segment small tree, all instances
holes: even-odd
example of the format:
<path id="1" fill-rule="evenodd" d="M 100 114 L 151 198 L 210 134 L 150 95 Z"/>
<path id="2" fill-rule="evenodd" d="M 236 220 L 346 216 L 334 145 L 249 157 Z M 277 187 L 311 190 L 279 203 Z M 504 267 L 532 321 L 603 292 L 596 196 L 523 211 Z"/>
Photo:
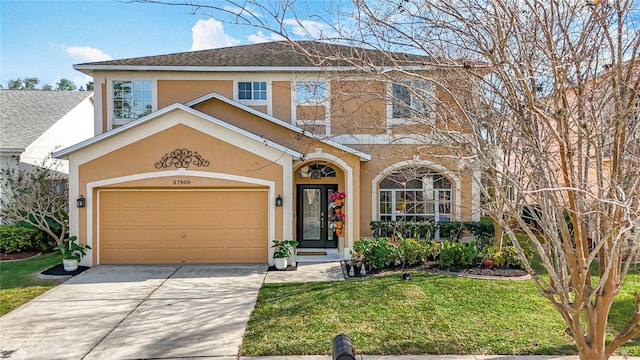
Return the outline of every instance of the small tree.
<path id="1" fill-rule="evenodd" d="M 72 91 L 76 89 L 76 86 L 69 79 L 63 78 L 62 79 L 61 78 L 57 84 L 56 82 L 56 90 L 61 91 Z"/>
<path id="2" fill-rule="evenodd" d="M 43 162 L 42 166 L 36 166 L 29 170 L 24 170 L 19 168 L 3 169 L 0 172 L 2 183 L 3 196 L 0 200 L 0 210 L 4 220 L 13 223 L 26 223 L 47 233 L 59 246 L 66 237 L 68 228 L 68 183 L 57 170 L 56 164 L 47 167 Z"/>

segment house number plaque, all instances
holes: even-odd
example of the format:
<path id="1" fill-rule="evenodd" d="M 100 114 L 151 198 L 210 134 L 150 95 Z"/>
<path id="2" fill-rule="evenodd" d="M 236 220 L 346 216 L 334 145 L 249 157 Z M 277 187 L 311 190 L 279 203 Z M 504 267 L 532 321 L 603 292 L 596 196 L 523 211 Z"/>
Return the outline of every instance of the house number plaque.
<path id="1" fill-rule="evenodd" d="M 178 148 L 173 151 L 169 153 L 165 153 L 161 160 L 155 163 L 155 166 L 157 169 L 174 167 L 177 168 L 187 168 L 191 165 L 201 167 L 205 167 L 209 165 L 209 161 L 202 158 L 202 156 L 196 152 L 190 150 L 185 148 L 181 149 Z"/>

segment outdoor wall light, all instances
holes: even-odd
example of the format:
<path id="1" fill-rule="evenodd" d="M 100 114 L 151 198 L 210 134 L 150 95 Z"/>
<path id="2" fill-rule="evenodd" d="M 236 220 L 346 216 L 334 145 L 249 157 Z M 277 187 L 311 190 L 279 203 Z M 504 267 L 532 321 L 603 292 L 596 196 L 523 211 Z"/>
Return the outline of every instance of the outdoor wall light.
<path id="1" fill-rule="evenodd" d="M 282 195 L 278 195 L 275 200 L 275 203 L 276 207 L 279 207 L 283 206 L 283 198 L 280 196 Z"/>
<path id="2" fill-rule="evenodd" d="M 80 208 L 84 208 L 86 205 L 86 201 L 83 195 L 79 195 L 81 196 L 77 199 L 77 207 Z"/>

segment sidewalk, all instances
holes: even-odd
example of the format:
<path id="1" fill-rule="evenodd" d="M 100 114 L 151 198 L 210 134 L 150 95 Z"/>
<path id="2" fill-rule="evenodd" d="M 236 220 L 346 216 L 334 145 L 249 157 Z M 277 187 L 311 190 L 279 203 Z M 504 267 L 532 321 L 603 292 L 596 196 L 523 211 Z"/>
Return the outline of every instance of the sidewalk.
<path id="1" fill-rule="evenodd" d="M 389 355 L 385 356 L 381 355 L 357 355 L 356 360 L 490 360 L 494 359 L 505 360 L 579 360 L 578 355 Z M 240 360 L 332 360 L 332 356 L 315 355 L 303 356 L 270 356 L 248 357 L 240 357 Z M 612 356 L 609 360 L 640 360 L 640 357 L 624 356 Z M 226 359 L 217 359 L 220 360 L 228 360 Z"/>

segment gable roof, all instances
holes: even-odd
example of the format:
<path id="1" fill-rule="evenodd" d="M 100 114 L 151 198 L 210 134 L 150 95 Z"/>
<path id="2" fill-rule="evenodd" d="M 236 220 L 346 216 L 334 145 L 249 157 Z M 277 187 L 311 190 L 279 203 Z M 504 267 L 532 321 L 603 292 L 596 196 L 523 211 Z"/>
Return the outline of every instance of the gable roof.
<path id="1" fill-rule="evenodd" d="M 241 104 L 216 93 L 212 92 L 184 104 L 187 106 L 192 107 L 208 100 L 212 99 L 216 99 L 243 110 L 261 118 L 267 121 L 271 122 L 289 130 L 303 135 L 346 152 L 360 157 L 360 161 L 367 161 L 371 160 L 371 155 L 362 152 L 349 147 L 327 139 L 325 139 L 311 132 L 306 131 L 301 128 L 281 120 L 263 113 L 248 106 Z"/>
<path id="2" fill-rule="evenodd" d="M 364 48 L 310 41 L 304 41 L 290 42 L 280 41 L 213 49 L 106 61 L 78 64 L 74 65 L 75 69 L 89 74 L 94 70 L 151 70 L 168 71 L 179 70 L 202 71 L 247 71 L 260 69 L 271 70 L 303 70 L 310 71 L 323 69 L 344 70 L 353 70 L 358 68 L 348 59 L 357 60 L 357 64 L 363 64 L 363 61 L 375 67 L 381 67 L 398 65 L 424 67 L 428 65 L 429 57 L 418 55 L 394 52 L 385 52 Z"/>
<path id="3" fill-rule="evenodd" d="M 48 129 L 84 100 L 92 96 L 93 92 L 65 91 L 21 90 L 3 90 L 0 93 L 0 149 L 24 149 L 32 143 Z"/>
<path id="4" fill-rule="evenodd" d="M 85 148 L 91 145 L 113 137 L 132 128 L 137 127 L 172 112 L 181 110 L 235 132 L 283 152 L 289 154 L 294 157 L 300 157 L 303 155 L 296 151 L 232 125 L 192 108 L 179 103 L 175 103 L 171 105 L 112 130 L 101 134 L 77 144 L 53 153 L 53 158 L 65 158 L 69 155 Z"/>

